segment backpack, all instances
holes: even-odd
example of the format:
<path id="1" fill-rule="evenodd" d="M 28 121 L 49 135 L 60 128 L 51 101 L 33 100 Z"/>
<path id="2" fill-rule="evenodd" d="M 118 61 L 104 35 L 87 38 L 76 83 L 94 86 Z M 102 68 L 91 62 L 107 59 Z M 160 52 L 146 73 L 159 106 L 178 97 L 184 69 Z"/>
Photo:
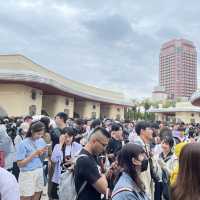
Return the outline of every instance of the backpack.
<path id="1" fill-rule="evenodd" d="M 61 174 L 61 175 L 59 187 L 58 192 L 59 200 L 77 200 L 80 194 L 84 189 L 87 183 L 87 181 L 84 182 L 80 188 L 80 191 L 79 189 L 78 194 L 76 191 L 74 177 L 74 165 L 71 169 L 65 170 L 67 171 Z M 80 154 L 76 159 L 74 163 L 76 164 L 76 161 L 81 157 L 85 157 L 88 155 L 84 154 Z"/>

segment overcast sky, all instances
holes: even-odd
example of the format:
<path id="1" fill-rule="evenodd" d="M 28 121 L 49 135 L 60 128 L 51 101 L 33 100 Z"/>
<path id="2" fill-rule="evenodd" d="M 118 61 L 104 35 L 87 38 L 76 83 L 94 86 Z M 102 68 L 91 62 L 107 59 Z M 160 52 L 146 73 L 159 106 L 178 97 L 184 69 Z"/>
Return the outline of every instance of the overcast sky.
<path id="1" fill-rule="evenodd" d="M 98 87 L 123 92 L 128 96 L 134 98 L 150 96 L 154 86 L 158 85 L 159 54 L 160 46 L 167 41 L 176 38 L 185 38 L 193 41 L 196 46 L 199 54 L 200 40 L 200 1 L 176 0 L 170 0 L 166 1 L 158 0 L 53 0 L 0 0 L 0 54 L 13 54 L 20 53 L 30 58 L 37 63 L 65 76 L 72 79 Z"/>

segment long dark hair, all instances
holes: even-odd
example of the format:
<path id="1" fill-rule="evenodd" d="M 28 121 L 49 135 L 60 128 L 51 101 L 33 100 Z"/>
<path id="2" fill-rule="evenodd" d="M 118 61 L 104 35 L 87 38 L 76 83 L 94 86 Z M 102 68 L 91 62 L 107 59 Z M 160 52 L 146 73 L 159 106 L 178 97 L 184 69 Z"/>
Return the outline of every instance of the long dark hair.
<path id="1" fill-rule="evenodd" d="M 125 145 L 124 145 L 119 154 L 118 158 L 118 162 L 121 168 L 123 168 L 123 171 L 127 173 L 133 180 L 136 184 L 139 189 L 144 192 L 144 186 L 142 182 L 139 177 L 139 175 L 134 166 L 132 162 L 132 160 L 133 158 L 138 159 L 138 156 L 142 153 L 144 153 L 144 151 L 142 147 L 136 144 L 129 143 Z"/>
<path id="2" fill-rule="evenodd" d="M 179 163 L 179 170 L 176 182 L 173 187 L 172 190 L 171 199 L 174 200 L 199 200 L 200 198 L 200 172 L 199 174 L 200 168 L 200 144 L 198 143 L 191 144 L 193 143 L 184 146 L 180 154 Z"/>
<path id="3" fill-rule="evenodd" d="M 32 137 L 33 133 L 38 132 L 44 130 L 45 130 L 45 125 L 40 121 L 34 121 L 36 122 L 32 122 L 26 135 L 26 137 Z"/>

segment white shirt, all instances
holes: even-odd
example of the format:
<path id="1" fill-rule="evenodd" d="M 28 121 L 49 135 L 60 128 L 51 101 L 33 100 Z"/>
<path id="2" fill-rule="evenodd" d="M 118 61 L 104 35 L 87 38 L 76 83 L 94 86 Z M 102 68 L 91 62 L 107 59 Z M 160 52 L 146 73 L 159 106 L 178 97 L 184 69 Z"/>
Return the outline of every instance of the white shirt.
<path id="1" fill-rule="evenodd" d="M 157 157 L 155 158 L 159 158 L 159 156 L 162 152 L 162 149 L 161 144 L 157 144 L 154 149 L 153 152 L 153 154 Z"/>
<path id="2" fill-rule="evenodd" d="M 76 142 L 74 142 L 70 145 L 66 145 L 65 151 L 65 155 L 71 155 L 72 158 L 77 156 L 82 149 L 82 145 Z"/>
<path id="3" fill-rule="evenodd" d="M 19 186 L 16 180 L 16 179 L 11 173 L 4 169 L 0 167 L 0 190 L 1 200 L 20 200 L 20 197 Z"/>
<path id="4" fill-rule="evenodd" d="M 135 139 L 137 139 L 137 133 L 135 131 L 131 131 L 133 132 L 130 132 L 129 137 L 128 139 L 130 143 L 134 143 Z"/>

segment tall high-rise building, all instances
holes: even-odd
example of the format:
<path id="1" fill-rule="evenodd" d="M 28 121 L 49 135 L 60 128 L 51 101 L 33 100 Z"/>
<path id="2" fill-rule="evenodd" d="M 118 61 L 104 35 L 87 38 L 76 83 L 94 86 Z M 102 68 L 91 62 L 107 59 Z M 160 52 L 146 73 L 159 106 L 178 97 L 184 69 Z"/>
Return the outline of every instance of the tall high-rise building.
<path id="1" fill-rule="evenodd" d="M 196 91 L 197 87 L 197 53 L 196 48 L 193 43 L 193 42 L 183 39 L 176 39 L 168 42 L 162 45 L 160 53 L 160 60 L 159 81 L 159 85 L 165 88 L 166 93 L 170 96 L 168 97 L 172 99 L 179 97 L 189 97 Z"/>

